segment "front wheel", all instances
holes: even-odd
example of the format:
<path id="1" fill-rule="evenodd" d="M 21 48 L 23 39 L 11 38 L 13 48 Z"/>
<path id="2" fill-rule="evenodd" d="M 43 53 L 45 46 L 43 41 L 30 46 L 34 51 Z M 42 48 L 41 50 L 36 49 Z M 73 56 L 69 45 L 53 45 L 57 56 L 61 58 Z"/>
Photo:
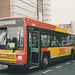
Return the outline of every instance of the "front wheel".
<path id="1" fill-rule="evenodd" d="M 47 56 L 44 56 L 42 62 L 42 67 L 44 68 L 48 67 L 49 63 L 49 60 Z"/>

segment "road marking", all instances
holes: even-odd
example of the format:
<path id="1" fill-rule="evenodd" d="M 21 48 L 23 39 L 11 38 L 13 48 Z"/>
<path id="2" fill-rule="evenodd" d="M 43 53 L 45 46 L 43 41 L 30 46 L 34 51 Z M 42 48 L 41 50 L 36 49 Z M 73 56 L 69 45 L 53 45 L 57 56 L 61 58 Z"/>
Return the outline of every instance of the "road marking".
<path id="1" fill-rule="evenodd" d="M 74 62 L 75 62 L 75 60 L 71 61 Z"/>
<path id="2" fill-rule="evenodd" d="M 69 62 L 67 63 L 65 63 L 65 65 L 69 65 L 71 63 Z"/>
<path id="3" fill-rule="evenodd" d="M 75 66 L 75 63 L 74 64 Z"/>
<path id="4" fill-rule="evenodd" d="M 56 67 L 57 69 L 62 67 L 62 65 Z"/>
<path id="5" fill-rule="evenodd" d="M 33 66 L 28 69 L 38 68 L 40 66 Z"/>
<path id="6" fill-rule="evenodd" d="M 42 73 L 44 74 L 52 71 L 54 70 L 48 70 L 44 72 Z"/>

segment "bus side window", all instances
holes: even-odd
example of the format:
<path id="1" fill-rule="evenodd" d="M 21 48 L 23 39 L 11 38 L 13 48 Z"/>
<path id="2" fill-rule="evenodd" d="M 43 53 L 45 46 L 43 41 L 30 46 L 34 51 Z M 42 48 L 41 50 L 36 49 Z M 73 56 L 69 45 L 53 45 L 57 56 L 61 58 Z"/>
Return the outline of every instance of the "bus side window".
<path id="1" fill-rule="evenodd" d="M 73 35 L 71 35 L 71 46 L 75 46 L 75 36 Z"/>
<path id="2" fill-rule="evenodd" d="M 56 36 L 51 36 L 51 46 L 57 46 L 56 41 Z"/>
<path id="3" fill-rule="evenodd" d="M 41 43 L 42 47 L 46 47 L 50 46 L 50 35 L 46 34 L 41 34 Z"/>
<path id="4" fill-rule="evenodd" d="M 32 35 L 32 48 L 38 48 L 38 36 L 39 36 L 38 32 L 34 32 Z"/>

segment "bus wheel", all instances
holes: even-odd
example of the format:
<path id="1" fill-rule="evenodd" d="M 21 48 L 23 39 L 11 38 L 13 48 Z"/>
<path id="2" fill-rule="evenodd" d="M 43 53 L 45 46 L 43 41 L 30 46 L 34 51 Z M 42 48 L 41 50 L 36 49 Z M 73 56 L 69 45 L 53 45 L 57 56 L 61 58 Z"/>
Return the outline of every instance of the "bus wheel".
<path id="1" fill-rule="evenodd" d="M 74 58 L 74 54 L 71 54 L 72 58 L 73 61 Z"/>
<path id="2" fill-rule="evenodd" d="M 74 58 L 74 48 L 73 50 L 72 48 L 71 53 L 72 61 Z"/>
<path id="3" fill-rule="evenodd" d="M 46 56 L 44 56 L 42 62 L 43 62 L 42 65 L 43 69 L 44 68 L 48 67 L 49 61 L 48 57 Z"/>

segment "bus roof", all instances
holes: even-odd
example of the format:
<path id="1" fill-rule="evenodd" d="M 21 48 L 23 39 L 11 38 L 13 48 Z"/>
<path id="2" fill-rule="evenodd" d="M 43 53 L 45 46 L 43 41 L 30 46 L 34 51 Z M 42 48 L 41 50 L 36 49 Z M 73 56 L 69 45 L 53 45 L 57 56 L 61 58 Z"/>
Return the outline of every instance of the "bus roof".
<path id="1" fill-rule="evenodd" d="M 21 19 L 25 20 L 24 23 L 25 21 L 27 26 L 28 26 L 40 28 L 51 30 L 64 33 L 70 34 L 74 34 L 75 36 L 75 34 L 72 30 L 65 28 L 64 28 L 50 24 L 39 21 L 28 18 L 24 17 L 9 17 L 5 18 L 0 18 L 0 20 L 15 19 Z"/>
<path id="2" fill-rule="evenodd" d="M 28 26 L 30 26 L 40 28 L 51 30 L 64 33 L 70 34 L 74 34 L 75 36 L 75 34 L 72 30 L 65 28 L 64 28 L 50 24 L 42 22 L 35 20 L 27 18 L 26 17 L 26 22 Z"/>

